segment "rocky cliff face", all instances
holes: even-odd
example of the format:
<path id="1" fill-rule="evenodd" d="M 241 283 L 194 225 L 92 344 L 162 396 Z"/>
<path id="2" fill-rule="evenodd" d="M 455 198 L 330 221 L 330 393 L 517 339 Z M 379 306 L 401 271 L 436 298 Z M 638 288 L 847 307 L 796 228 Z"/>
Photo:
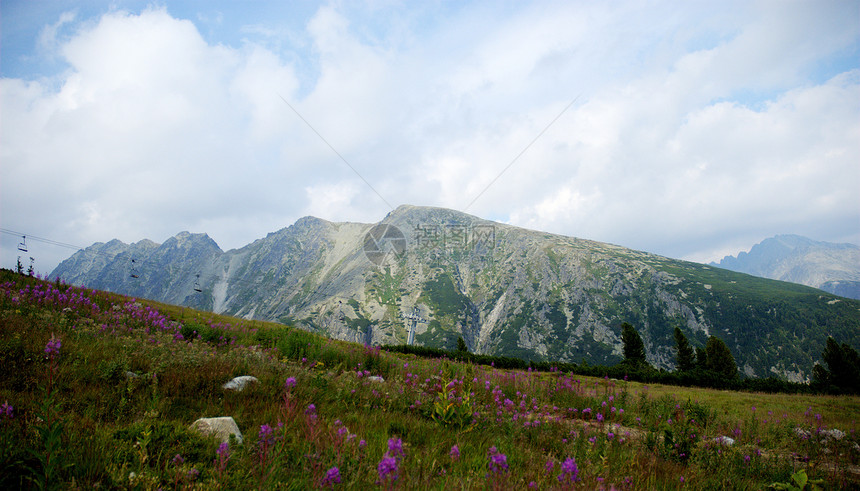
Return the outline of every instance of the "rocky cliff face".
<path id="1" fill-rule="evenodd" d="M 797 283 L 821 289 L 837 295 L 860 300 L 860 247 L 852 244 L 840 244 L 816 241 L 805 237 L 794 235 L 781 235 L 767 239 L 756 245 L 748 252 L 740 252 L 737 257 L 727 256 L 719 262 L 712 265 L 761 277 Z"/>
<path id="2" fill-rule="evenodd" d="M 51 273 L 70 282 L 243 317 L 278 321 L 346 340 L 377 344 L 406 343 L 414 326 L 414 343 L 453 349 L 461 336 L 472 352 L 576 362 L 611 364 L 621 359 L 620 324 L 626 321 L 637 327 L 645 343 L 648 361 L 661 369 L 674 367 L 673 327 L 680 326 L 694 345 L 703 345 L 711 334 L 726 340 L 742 370 L 752 376 L 778 374 L 799 380 L 807 377 L 829 334 L 856 346 L 860 340 L 860 303 L 834 297 L 813 289 L 753 277 L 703 265 L 674 260 L 613 245 L 522 229 L 444 209 L 401 205 L 378 224 L 336 223 L 309 217 L 242 248 L 224 252 L 205 234 L 180 234 L 160 245 L 145 240 L 129 246 L 118 241 L 96 244 L 75 254 Z M 132 258 L 139 277 L 131 278 Z"/>

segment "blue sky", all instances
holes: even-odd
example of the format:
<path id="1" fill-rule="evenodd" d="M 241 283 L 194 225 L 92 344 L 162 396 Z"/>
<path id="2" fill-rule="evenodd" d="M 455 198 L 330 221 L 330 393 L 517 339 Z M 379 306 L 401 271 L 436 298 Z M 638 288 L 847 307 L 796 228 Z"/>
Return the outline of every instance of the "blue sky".
<path id="1" fill-rule="evenodd" d="M 208 233 L 224 250 L 241 246 L 310 214 L 333 221 L 376 222 L 399 203 L 442 206 L 525 227 L 612 243 L 682 259 L 709 261 L 742 251 L 770 235 L 794 233 L 825 241 L 860 242 L 860 2 L 640 2 L 273 2 L 1 1 L 0 10 L 0 228 L 83 246 L 116 238 L 130 243 L 146 238 L 161 242 L 182 230 Z M 74 250 L 42 243 L 34 249 L 37 269 L 46 273 Z M 0 263 L 7 268 L 15 264 L 17 237 L 0 234 Z"/>

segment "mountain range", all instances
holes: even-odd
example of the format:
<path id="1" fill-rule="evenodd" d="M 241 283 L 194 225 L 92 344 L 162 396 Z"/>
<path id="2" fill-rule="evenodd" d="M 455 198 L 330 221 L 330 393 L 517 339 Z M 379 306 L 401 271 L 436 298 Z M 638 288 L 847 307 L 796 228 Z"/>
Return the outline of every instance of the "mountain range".
<path id="1" fill-rule="evenodd" d="M 811 286 L 841 296 L 860 300 L 860 246 L 844 243 L 834 243 L 817 241 L 798 235 L 779 235 L 765 240 L 752 247 L 749 252 L 740 252 L 737 257 L 727 256 L 718 263 L 711 263 L 711 265 L 766 278 L 792 282 Z"/>
<path id="2" fill-rule="evenodd" d="M 401 205 L 377 224 L 335 223 L 310 216 L 241 248 L 224 252 L 205 234 L 180 233 L 161 244 L 146 240 L 128 245 L 117 240 L 91 245 L 62 262 L 49 276 L 75 284 L 252 319 L 274 320 L 345 340 L 374 344 L 414 344 L 453 349 L 461 336 L 471 352 L 541 360 L 611 364 L 622 360 L 621 323 L 628 322 L 637 328 L 645 344 L 648 362 L 658 368 L 673 369 L 675 361 L 673 330 L 678 325 L 695 346 L 703 346 L 711 335 L 725 340 L 743 374 L 758 377 L 775 375 L 795 381 L 808 380 L 829 336 L 857 347 L 860 343 L 860 303 L 805 286 L 751 276 L 703 264 L 681 261 L 605 243 L 518 228 L 447 209 Z"/>

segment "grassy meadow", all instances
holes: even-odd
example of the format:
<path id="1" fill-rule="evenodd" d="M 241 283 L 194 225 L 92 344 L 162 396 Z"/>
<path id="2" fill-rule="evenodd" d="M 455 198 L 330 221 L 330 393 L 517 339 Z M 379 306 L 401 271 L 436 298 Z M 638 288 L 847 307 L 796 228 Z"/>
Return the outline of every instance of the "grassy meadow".
<path id="1" fill-rule="evenodd" d="M 860 439 L 857 434 L 860 405 L 859 397 L 745 393 L 644 384 L 551 371 L 508 370 L 384 352 L 380 348 L 340 342 L 280 325 L 233 318 L 25 277 L 3 269 L 0 280 L 0 489 L 328 489 L 767 489 L 772 483 L 792 484 L 802 470 L 823 489 L 860 489 Z M 196 418 L 233 416 L 245 440 L 224 445 L 189 428 Z M 222 389 L 223 383 L 246 374 L 259 379 L 241 392 Z"/>

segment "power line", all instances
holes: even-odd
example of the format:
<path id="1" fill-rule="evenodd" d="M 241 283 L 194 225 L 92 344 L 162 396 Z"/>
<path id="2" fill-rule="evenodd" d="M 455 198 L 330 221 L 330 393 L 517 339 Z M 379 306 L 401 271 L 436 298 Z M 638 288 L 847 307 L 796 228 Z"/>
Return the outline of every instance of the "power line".
<path id="1" fill-rule="evenodd" d="M 128 255 L 128 272 L 131 273 L 133 268 L 138 276 L 145 276 L 144 270 L 160 268 L 165 266 L 163 263 L 149 259 L 145 259 L 145 256 L 134 255 L 132 251 L 126 250 L 116 254 L 113 254 L 93 249 L 93 246 L 83 247 L 68 243 L 42 237 L 34 236 L 30 234 L 23 232 L 0 228 L 0 232 L 4 234 L 20 237 L 25 237 L 34 241 L 75 250 L 86 254 L 90 254 L 106 258 L 106 261 L 112 261 L 125 255 Z M 205 274 L 200 273 L 194 275 L 197 280 L 202 280 L 206 282 L 210 279 L 213 283 L 226 280 L 223 276 L 212 274 Z M 258 283 L 253 280 L 238 278 L 229 279 L 230 286 L 235 284 L 252 286 Z M 139 281 L 137 277 L 134 277 L 135 281 Z"/>
<path id="2" fill-rule="evenodd" d="M 541 138 L 546 131 L 579 99 L 580 95 L 577 95 L 553 120 L 549 122 L 539 134 L 527 145 L 523 149 L 482 191 L 476 195 L 474 199 L 461 211 L 465 212 L 468 211 L 471 207 L 489 188 L 493 186 L 498 179 L 511 167 L 516 163 L 519 159 L 537 140 Z"/>
<path id="3" fill-rule="evenodd" d="M 363 175 L 358 172 L 327 140 L 294 108 L 284 97 L 279 95 L 282 100 L 321 140 L 346 164 L 392 211 L 394 207 L 365 179 Z"/>
<path id="4" fill-rule="evenodd" d="M 36 236 L 3 228 L 0 228 L 0 232 L 10 235 L 21 237 L 25 237 L 35 241 L 57 246 L 68 248 L 76 250 L 81 250 L 85 248 L 83 247 L 67 243 L 61 242 L 46 238 Z"/>
<path id="5" fill-rule="evenodd" d="M 112 254 L 92 249 L 93 246 L 85 247 L 55 240 L 53 239 L 36 236 L 23 232 L 0 228 L 0 232 L 9 235 L 28 238 L 34 241 L 65 248 L 72 249 L 76 251 L 103 257 L 109 260 L 113 260 L 127 253 L 131 256 L 130 267 L 132 262 L 136 265 L 145 265 L 148 263 L 154 266 L 158 266 L 151 261 L 139 259 L 128 251 L 124 251 L 117 254 Z"/>

